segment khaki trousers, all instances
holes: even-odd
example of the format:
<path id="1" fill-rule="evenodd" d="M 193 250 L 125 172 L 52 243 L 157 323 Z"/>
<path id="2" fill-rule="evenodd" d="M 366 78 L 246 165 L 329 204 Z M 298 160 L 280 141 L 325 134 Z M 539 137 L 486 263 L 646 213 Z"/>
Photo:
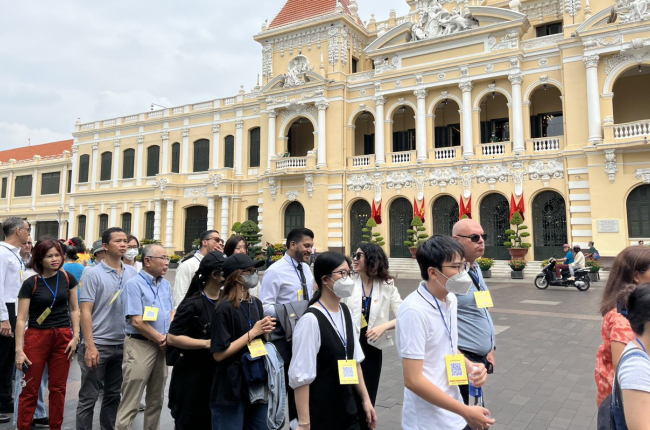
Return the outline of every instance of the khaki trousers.
<path id="1" fill-rule="evenodd" d="M 164 353 L 159 346 L 151 342 L 132 338 L 127 335 L 124 345 L 124 356 L 122 366 L 123 383 L 121 388 L 122 398 L 117 413 L 115 430 L 131 430 L 133 422 L 136 417 L 140 400 L 146 386 L 146 408 L 144 414 L 144 430 L 160 430 L 160 416 L 164 401 L 164 390 L 166 382 L 167 370 Z"/>

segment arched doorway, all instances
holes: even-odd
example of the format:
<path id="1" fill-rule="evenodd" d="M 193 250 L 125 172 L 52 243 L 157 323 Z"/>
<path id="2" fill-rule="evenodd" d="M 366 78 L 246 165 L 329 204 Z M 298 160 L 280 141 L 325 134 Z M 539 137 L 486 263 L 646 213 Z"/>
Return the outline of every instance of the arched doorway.
<path id="1" fill-rule="evenodd" d="M 393 143 L 392 152 L 414 151 L 416 147 L 416 136 L 415 113 L 413 109 L 409 106 L 405 105 L 395 110 L 395 111 L 392 117 L 393 121 Z"/>
<path id="2" fill-rule="evenodd" d="M 499 92 L 493 92 L 483 97 L 480 104 L 480 129 L 481 143 L 509 142 L 510 138 L 508 98 Z"/>
<path id="3" fill-rule="evenodd" d="M 444 99 L 436 105 L 434 123 L 434 144 L 435 148 L 459 147 L 461 144 L 460 117 L 460 108 L 458 104 L 455 100 Z"/>
<path id="4" fill-rule="evenodd" d="M 507 200 L 503 195 L 496 193 L 491 193 L 482 200 L 480 206 L 480 223 L 488 237 L 485 246 L 485 256 L 491 258 L 502 260 L 510 260 L 510 255 L 503 243 L 508 240 L 504 232 L 510 228 L 509 219 L 509 204 Z"/>
<path id="5" fill-rule="evenodd" d="M 647 101 L 650 96 L 650 66 L 646 65 L 641 65 L 630 68 L 618 76 L 612 88 L 613 98 L 613 115 L 615 124 L 623 124 L 643 120 L 650 118 L 650 108 Z"/>
<path id="6" fill-rule="evenodd" d="M 409 249 L 404 243 L 407 239 L 407 231 L 413 218 L 413 208 L 411 203 L 405 198 L 397 198 L 391 205 L 389 211 L 389 219 L 390 223 L 389 227 L 390 239 L 390 257 L 395 258 L 410 258 L 411 256 Z"/>
<path id="7" fill-rule="evenodd" d="M 314 149 L 314 126 L 308 118 L 303 117 L 299 117 L 290 126 L 287 133 L 287 146 L 286 150 L 291 157 L 303 157 L 307 155 L 307 152 Z"/>
<path id="8" fill-rule="evenodd" d="M 532 93 L 530 109 L 531 119 L 531 138 L 541 138 L 557 136 L 564 136 L 564 128 L 562 104 L 562 95 L 559 89 L 554 86 L 545 84 L 539 87 Z"/>
<path id="9" fill-rule="evenodd" d="M 370 218 L 371 212 L 370 204 L 364 200 L 358 200 L 351 206 L 350 213 L 350 245 L 349 254 L 354 253 L 361 242 L 363 233 L 362 230 L 366 225 L 367 220 Z"/>
<path id="10" fill-rule="evenodd" d="M 534 256 L 535 260 L 543 260 L 553 256 L 558 257 L 563 257 L 562 245 L 568 242 L 567 235 L 566 204 L 563 197 L 559 193 L 552 191 L 544 191 L 537 195 L 533 201 L 532 207 L 533 225 L 534 230 L 533 234 Z"/>
<path id="11" fill-rule="evenodd" d="M 200 237 L 201 233 L 207 230 L 207 221 L 208 209 L 204 206 L 194 206 L 186 208 L 185 226 L 184 251 L 189 253 L 192 249 L 192 245 L 193 241 Z"/>
<path id="12" fill-rule="evenodd" d="M 629 195 L 626 202 L 627 210 L 628 235 L 630 239 L 635 238 L 646 238 L 650 237 L 650 185 L 641 185 L 633 190 Z"/>
<path id="13" fill-rule="evenodd" d="M 284 220 L 284 238 L 286 238 L 289 232 L 295 228 L 303 228 L 305 223 L 305 213 L 304 208 L 301 203 L 297 202 L 291 202 L 287 207 L 285 211 Z"/>
<path id="14" fill-rule="evenodd" d="M 458 221 L 459 209 L 458 203 L 452 196 L 441 196 L 433 203 L 432 218 L 433 226 L 432 230 L 434 235 L 438 235 L 451 236 L 452 234 L 453 225 Z"/>
<path id="15" fill-rule="evenodd" d="M 375 120 L 374 116 L 368 111 L 364 111 L 356 118 L 354 132 L 355 133 L 354 156 L 371 155 L 375 153 L 375 128 L 374 124 Z"/>

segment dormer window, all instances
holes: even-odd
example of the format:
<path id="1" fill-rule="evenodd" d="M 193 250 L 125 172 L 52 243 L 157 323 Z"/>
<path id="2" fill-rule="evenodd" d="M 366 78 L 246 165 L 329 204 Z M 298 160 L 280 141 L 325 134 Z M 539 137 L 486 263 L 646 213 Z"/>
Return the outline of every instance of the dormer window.
<path id="1" fill-rule="evenodd" d="M 560 22 L 556 22 L 542 25 L 535 27 L 536 31 L 536 37 L 542 37 L 562 33 L 563 29 L 561 20 Z"/>

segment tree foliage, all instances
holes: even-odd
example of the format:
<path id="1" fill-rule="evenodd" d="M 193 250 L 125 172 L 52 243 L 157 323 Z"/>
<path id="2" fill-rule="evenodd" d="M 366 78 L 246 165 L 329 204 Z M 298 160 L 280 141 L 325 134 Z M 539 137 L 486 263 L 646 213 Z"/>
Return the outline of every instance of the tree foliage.
<path id="1" fill-rule="evenodd" d="M 362 239 L 361 243 L 373 243 L 379 246 L 385 245 L 385 241 L 380 232 L 372 232 L 372 228 L 377 227 L 376 221 L 371 216 L 366 223 L 366 226 L 362 230 Z"/>
<path id="2" fill-rule="evenodd" d="M 408 236 L 408 240 L 404 241 L 404 244 L 410 248 L 417 247 L 426 241 L 428 234 L 424 233 L 426 230 L 420 217 L 416 215 L 412 220 L 410 226 L 411 228 L 407 230 Z"/>
<path id="3" fill-rule="evenodd" d="M 532 246 L 530 243 L 524 243 L 523 238 L 529 237 L 531 233 L 521 230 L 527 230 L 529 226 L 523 225 L 524 220 L 518 211 L 512 215 L 510 222 L 511 225 L 515 226 L 516 229 L 509 229 L 505 231 L 505 233 L 509 240 L 504 242 L 504 246 L 512 248 L 524 248 L 526 249 Z"/>

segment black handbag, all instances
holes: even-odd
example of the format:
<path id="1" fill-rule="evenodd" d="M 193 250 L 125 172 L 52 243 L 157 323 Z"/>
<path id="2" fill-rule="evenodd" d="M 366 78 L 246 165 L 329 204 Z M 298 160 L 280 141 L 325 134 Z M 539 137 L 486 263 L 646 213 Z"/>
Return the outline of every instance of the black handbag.
<path id="1" fill-rule="evenodd" d="M 245 378 L 248 384 L 261 383 L 268 381 L 268 374 L 266 370 L 264 356 L 257 357 L 253 358 L 249 351 L 242 356 L 240 361 Z"/>
<path id="2" fill-rule="evenodd" d="M 274 305 L 276 313 L 277 320 L 280 324 L 281 328 L 284 333 L 276 329 L 272 334 L 271 338 L 274 340 L 283 337 L 289 342 L 292 340 L 294 330 L 298 321 L 306 311 L 309 305 L 308 301 L 304 300 L 303 301 L 291 302 L 292 303 Z"/>

